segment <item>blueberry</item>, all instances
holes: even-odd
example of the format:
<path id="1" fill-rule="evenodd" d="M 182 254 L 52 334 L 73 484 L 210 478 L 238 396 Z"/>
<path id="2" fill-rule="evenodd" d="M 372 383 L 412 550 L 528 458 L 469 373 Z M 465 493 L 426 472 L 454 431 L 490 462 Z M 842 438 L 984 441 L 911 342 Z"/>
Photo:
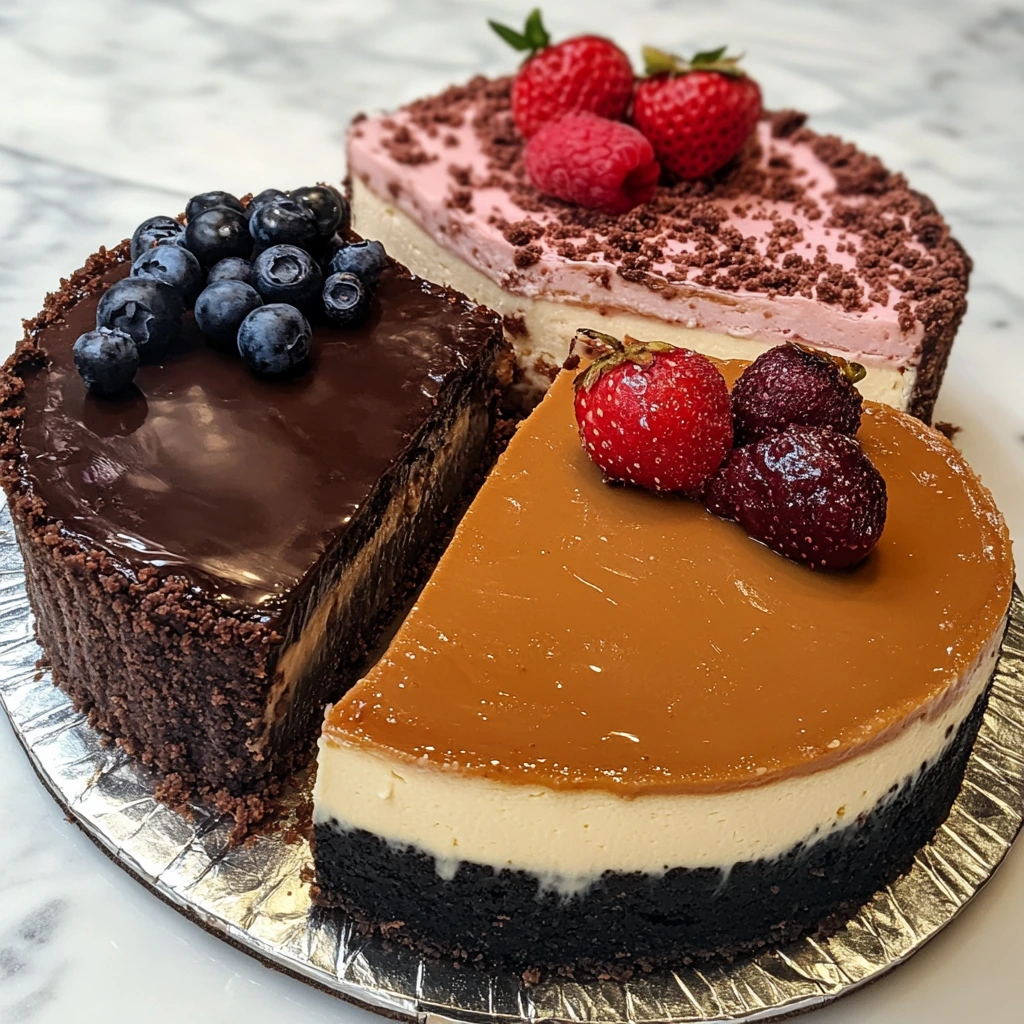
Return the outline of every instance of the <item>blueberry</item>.
<path id="1" fill-rule="evenodd" d="M 266 201 L 255 208 L 249 220 L 249 230 L 258 246 L 270 246 L 286 244 L 307 248 L 317 242 L 317 221 L 311 209 L 286 196 Z"/>
<path id="2" fill-rule="evenodd" d="M 335 234 L 324 246 L 322 252 L 318 254 L 321 267 L 326 277 L 330 272 L 330 264 L 337 252 L 349 244 L 348 240 L 340 234 Z"/>
<path id="3" fill-rule="evenodd" d="M 197 299 L 194 312 L 197 325 L 205 337 L 217 347 L 227 348 L 235 346 L 239 327 L 244 319 L 255 309 L 262 305 L 262 299 L 252 286 L 242 281 L 225 279 L 208 284 Z"/>
<path id="4" fill-rule="evenodd" d="M 131 269 L 131 276 L 135 278 L 151 278 L 169 285 L 177 290 L 186 306 L 191 306 L 203 286 L 203 272 L 196 257 L 187 249 L 177 245 L 161 244 L 142 254 L 134 262 Z"/>
<path id="5" fill-rule="evenodd" d="M 133 339 L 121 330 L 101 327 L 83 334 L 77 339 L 73 347 L 73 357 L 77 369 L 90 391 L 104 397 L 110 397 L 126 390 L 131 385 L 140 362 L 138 349 Z"/>
<path id="6" fill-rule="evenodd" d="M 330 262 L 329 270 L 331 274 L 344 273 L 351 273 L 359 277 L 367 288 L 372 291 L 376 288 L 387 263 L 386 253 L 381 243 L 374 240 L 361 240 L 352 243 L 338 250 Z"/>
<path id="7" fill-rule="evenodd" d="M 136 228 L 131 240 L 130 253 L 133 262 L 145 251 L 161 240 L 180 235 L 184 232 L 184 227 L 176 220 L 170 217 L 162 216 L 155 216 L 144 221 Z"/>
<path id="8" fill-rule="evenodd" d="M 207 266 L 230 256 L 247 257 L 252 249 L 252 242 L 244 215 L 233 209 L 218 207 L 201 212 L 186 226 L 186 244 L 202 265 Z"/>
<path id="9" fill-rule="evenodd" d="M 244 214 L 244 208 L 240 200 L 233 195 L 223 191 L 212 191 L 193 196 L 187 203 L 185 213 L 186 221 L 191 221 L 203 211 L 220 207 L 229 208 Z"/>
<path id="10" fill-rule="evenodd" d="M 325 243 L 339 230 L 344 231 L 348 229 L 350 218 L 349 204 L 339 193 L 329 186 L 318 185 L 304 187 L 291 192 L 291 198 L 311 210 L 316 220 L 318 240 Z"/>
<path id="11" fill-rule="evenodd" d="M 238 349 L 246 364 L 257 374 L 269 376 L 285 375 L 301 366 L 308 356 L 312 335 L 309 323 L 300 311 L 291 305 L 276 303 L 262 306 L 251 312 L 242 323 L 238 332 Z"/>
<path id="12" fill-rule="evenodd" d="M 354 326 L 364 319 L 369 309 L 373 294 L 356 275 L 349 273 L 337 273 L 328 277 L 324 284 L 323 293 L 323 302 L 326 315 L 334 323 L 340 326 Z"/>
<path id="13" fill-rule="evenodd" d="M 270 247 L 255 258 L 252 267 L 252 284 L 267 302 L 284 302 L 300 307 L 307 307 L 320 292 L 323 280 L 322 273 L 318 265 L 306 251 L 291 245 L 278 245 Z"/>
<path id="14" fill-rule="evenodd" d="M 269 201 L 287 197 L 287 193 L 281 190 L 273 188 L 269 188 L 264 190 L 255 196 L 250 200 L 246 209 L 247 215 L 251 216 L 255 209 Z"/>
<path id="15" fill-rule="evenodd" d="M 156 241 L 154 247 L 158 247 L 166 245 L 176 246 L 187 249 L 186 235 L 183 227 L 180 233 L 161 238 Z"/>
<path id="16" fill-rule="evenodd" d="M 252 272 L 252 266 L 249 260 L 239 257 L 228 257 L 218 262 L 211 267 L 207 276 L 207 283 L 211 284 L 217 281 L 226 280 L 236 280 L 251 284 Z"/>
<path id="17" fill-rule="evenodd" d="M 140 357 L 144 359 L 157 358 L 180 338 L 184 304 L 178 292 L 170 286 L 152 278 L 128 277 L 114 283 L 101 298 L 97 307 L 96 320 L 97 328 L 118 328 L 131 336 L 137 346 Z"/>

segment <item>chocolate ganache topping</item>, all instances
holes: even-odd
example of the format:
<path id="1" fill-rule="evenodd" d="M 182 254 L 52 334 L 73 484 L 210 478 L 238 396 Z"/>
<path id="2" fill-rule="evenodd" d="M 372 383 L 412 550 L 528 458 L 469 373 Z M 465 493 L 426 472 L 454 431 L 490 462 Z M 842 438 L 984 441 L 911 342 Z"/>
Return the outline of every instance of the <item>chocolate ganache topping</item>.
<path id="1" fill-rule="evenodd" d="M 372 486 L 412 440 L 453 372 L 462 368 L 495 328 L 497 318 L 453 293 L 415 278 L 393 263 L 385 273 L 374 308 L 364 325 L 342 329 L 317 323 L 308 371 L 289 381 L 256 378 L 235 354 L 219 352 L 203 340 L 190 313 L 184 319 L 181 344 L 159 362 L 141 365 L 132 392 L 111 402 L 90 394 L 74 366 L 71 349 L 77 337 L 95 326 L 97 301 L 105 289 L 128 274 L 126 246 L 94 261 L 81 298 L 58 316 L 43 319 L 32 339 L 35 352 L 21 352 L 19 371 L 24 379 L 21 473 L 50 516 L 90 548 L 101 547 L 131 573 L 147 567 L 182 576 L 230 604 L 253 606 L 270 614 L 345 527 Z"/>

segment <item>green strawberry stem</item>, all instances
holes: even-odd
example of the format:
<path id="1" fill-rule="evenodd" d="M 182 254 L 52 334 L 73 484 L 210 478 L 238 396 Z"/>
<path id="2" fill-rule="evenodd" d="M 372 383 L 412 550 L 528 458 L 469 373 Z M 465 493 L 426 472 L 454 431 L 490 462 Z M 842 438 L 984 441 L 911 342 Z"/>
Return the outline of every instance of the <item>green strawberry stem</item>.
<path id="1" fill-rule="evenodd" d="M 864 379 L 867 373 L 866 369 L 862 364 L 852 361 L 848 361 L 840 356 L 817 349 L 811 346 L 801 344 L 797 342 L 791 341 L 787 343 L 806 352 L 830 359 L 837 367 L 850 384 L 855 384 Z"/>
<path id="2" fill-rule="evenodd" d="M 851 384 L 855 384 L 865 378 L 867 373 L 866 369 L 863 365 L 856 362 L 850 362 L 840 359 L 840 368 L 844 375 Z"/>
<path id="3" fill-rule="evenodd" d="M 654 47 L 644 46 L 642 52 L 645 68 L 645 72 L 648 77 L 665 73 L 676 76 L 698 71 L 712 71 L 731 77 L 745 77 L 745 72 L 738 66 L 742 56 L 727 56 L 725 46 L 712 50 L 698 52 L 690 61 Z"/>
<path id="4" fill-rule="evenodd" d="M 610 335 L 590 329 L 580 328 L 576 332 L 570 346 L 570 359 L 573 354 L 578 340 L 598 353 L 593 362 L 574 378 L 574 390 L 590 390 L 604 374 L 619 366 L 629 362 L 641 367 L 649 366 L 654 360 L 655 354 L 674 350 L 676 346 L 660 341 L 643 342 L 626 335 L 622 341 Z"/>
<path id="5" fill-rule="evenodd" d="M 532 57 L 538 52 L 550 45 L 550 36 L 543 24 L 540 8 L 535 8 L 528 14 L 522 33 L 492 20 L 487 22 L 497 35 L 519 52 L 528 52 L 528 57 Z"/>

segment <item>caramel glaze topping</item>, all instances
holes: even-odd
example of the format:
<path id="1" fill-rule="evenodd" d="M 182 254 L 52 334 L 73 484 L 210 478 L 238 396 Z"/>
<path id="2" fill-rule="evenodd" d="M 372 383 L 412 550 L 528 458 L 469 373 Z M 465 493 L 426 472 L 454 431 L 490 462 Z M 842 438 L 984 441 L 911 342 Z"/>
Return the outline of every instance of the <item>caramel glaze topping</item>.
<path id="1" fill-rule="evenodd" d="M 338 742 L 371 745 L 404 758 L 509 783 L 610 790 L 625 795 L 726 790 L 820 769 L 886 740 L 915 717 L 933 713 L 954 693 L 957 680 L 999 628 L 1010 600 L 1014 572 L 1006 528 L 990 496 L 949 441 L 920 422 L 883 406 L 867 404 L 859 438 L 888 484 L 888 519 L 879 545 L 859 568 L 840 574 L 819 573 L 783 559 L 693 502 L 606 484 L 579 444 L 572 408 L 571 375 L 563 373 L 541 406 L 525 422 L 474 502 L 435 574 L 379 665 L 328 714 L 327 735 Z"/>

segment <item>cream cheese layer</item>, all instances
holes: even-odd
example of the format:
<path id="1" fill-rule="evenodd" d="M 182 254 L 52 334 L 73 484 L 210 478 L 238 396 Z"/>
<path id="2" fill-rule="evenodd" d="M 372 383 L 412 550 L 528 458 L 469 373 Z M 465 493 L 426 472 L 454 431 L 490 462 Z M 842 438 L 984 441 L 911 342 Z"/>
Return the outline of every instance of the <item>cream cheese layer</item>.
<path id="1" fill-rule="evenodd" d="M 782 856 L 799 843 L 810 844 L 848 826 L 882 804 L 942 755 L 987 685 L 997 657 L 1001 628 L 981 653 L 959 689 L 959 698 L 935 717 L 919 716 L 889 743 L 824 771 L 724 793 L 653 795 L 630 798 L 600 790 L 562 791 L 539 785 L 511 785 L 393 757 L 385 751 L 335 742 L 328 733 L 321 738 L 314 798 L 314 823 L 365 830 L 401 847 L 411 846 L 435 858 L 439 875 L 452 877 L 460 862 L 526 871 L 539 876 L 543 884 L 569 893 L 584 888 L 605 871 L 658 874 L 675 867 L 729 869 L 733 864 Z"/>

